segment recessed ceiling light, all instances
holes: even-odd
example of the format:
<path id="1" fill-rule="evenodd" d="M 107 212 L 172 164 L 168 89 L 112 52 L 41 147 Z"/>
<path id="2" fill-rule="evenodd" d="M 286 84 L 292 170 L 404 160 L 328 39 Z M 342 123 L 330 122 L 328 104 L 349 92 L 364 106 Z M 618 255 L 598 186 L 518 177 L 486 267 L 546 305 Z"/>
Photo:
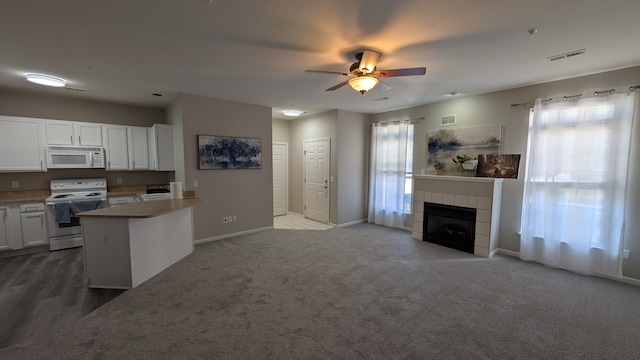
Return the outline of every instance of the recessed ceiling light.
<path id="1" fill-rule="evenodd" d="M 287 109 L 282 111 L 282 113 L 286 116 L 296 117 L 299 116 L 304 113 L 303 111 L 295 109 Z"/>
<path id="2" fill-rule="evenodd" d="M 460 92 L 458 91 L 453 91 L 448 93 L 445 95 L 452 96 L 456 96 L 460 94 Z"/>
<path id="3" fill-rule="evenodd" d="M 54 76 L 45 74 L 31 73 L 24 74 L 25 80 L 41 85 L 56 87 L 65 87 L 67 82 L 66 80 L 59 77 Z"/>

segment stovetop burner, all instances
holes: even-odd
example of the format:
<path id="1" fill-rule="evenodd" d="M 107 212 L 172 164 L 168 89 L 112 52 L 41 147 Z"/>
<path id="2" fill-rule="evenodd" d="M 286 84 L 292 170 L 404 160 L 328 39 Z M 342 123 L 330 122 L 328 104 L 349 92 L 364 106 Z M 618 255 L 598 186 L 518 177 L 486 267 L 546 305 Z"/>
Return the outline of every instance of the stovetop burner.
<path id="1" fill-rule="evenodd" d="M 66 198 L 72 195 L 70 194 L 60 194 L 62 195 L 57 195 L 53 197 L 55 199 Z"/>
<path id="2" fill-rule="evenodd" d="M 92 193 L 90 193 L 85 196 L 91 197 L 94 196 L 100 196 L 101 194 L 102 193 L 94 192 Z"/>

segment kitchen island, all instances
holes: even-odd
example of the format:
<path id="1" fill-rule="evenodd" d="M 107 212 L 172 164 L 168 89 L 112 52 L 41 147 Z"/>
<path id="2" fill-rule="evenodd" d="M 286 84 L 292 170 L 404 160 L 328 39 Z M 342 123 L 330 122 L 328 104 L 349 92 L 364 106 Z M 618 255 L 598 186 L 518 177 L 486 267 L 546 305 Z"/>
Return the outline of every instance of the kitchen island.
<path id="1" fill-rule="evenodd" d="M 82 218 L 84 263 L 86 276 L 89 280 L 89 287 L 98 288 L 108 288 L 129 289 L 137 286 L 193 252 L 194 248 L 192 206 L 201 201 L 196 198 L 187 198 L 179 200 L 161 200 L 126 204 L 76 214 Z"/>

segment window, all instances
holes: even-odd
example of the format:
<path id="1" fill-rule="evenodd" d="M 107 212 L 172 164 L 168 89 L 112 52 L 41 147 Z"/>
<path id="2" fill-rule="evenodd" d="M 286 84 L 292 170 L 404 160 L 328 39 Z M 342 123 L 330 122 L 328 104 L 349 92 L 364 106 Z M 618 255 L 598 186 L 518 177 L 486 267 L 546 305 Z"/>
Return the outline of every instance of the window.
<path id="1" fill-rule="evenodd" d="M 413 126 L 406 121 L 401 122 L 383 123 L 373 124 L 372 129 L 371 154 L 371 170 L 368 221 L 391 227 L 404 228 L 404 215 L 411 210 L 411 181 L 413 150 Z"/>
<path id="2" fill-rule="evenodd" d="M 623 94 L 564 103 L 546 104 L 537 104 L 530 118 L 529 137 L 523 207 L 521 255 L 523 259 L 540 261 L 547 264 L 564 267 L 579 271 L 614 276 L 621 275 L 620 245 L 622 240 L 622 231 L 631 122 L 633 110 L 633 97 Z"/>
<path id="3" fill-rule="evenodd" d="M 410 124 L 408 127 L 407 144 L 406 160 L 405 179 L 404 200 L 403 209 L 405 214 L 412 214 L 412 185 L 413 151 L 414 125 Z"/>

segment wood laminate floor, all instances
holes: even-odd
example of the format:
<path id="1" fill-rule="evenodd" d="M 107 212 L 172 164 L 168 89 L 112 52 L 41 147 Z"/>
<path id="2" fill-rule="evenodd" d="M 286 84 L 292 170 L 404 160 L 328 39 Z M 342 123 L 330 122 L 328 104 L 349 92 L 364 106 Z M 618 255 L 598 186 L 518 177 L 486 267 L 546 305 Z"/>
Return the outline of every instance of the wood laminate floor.
<path id="1" fill-rule="evenodd" d="M 100 289 L 90 289 L 87 285 L 87 280 L 84 274 L 82 248 L 69 249 L 4 258 L 0 258 L 0 348 L 21 342 L 33 337 L 39 338 L 50 335 L 57 329 L 64 327 L 77 320 L 124 292 L 124 290 Z"/>

